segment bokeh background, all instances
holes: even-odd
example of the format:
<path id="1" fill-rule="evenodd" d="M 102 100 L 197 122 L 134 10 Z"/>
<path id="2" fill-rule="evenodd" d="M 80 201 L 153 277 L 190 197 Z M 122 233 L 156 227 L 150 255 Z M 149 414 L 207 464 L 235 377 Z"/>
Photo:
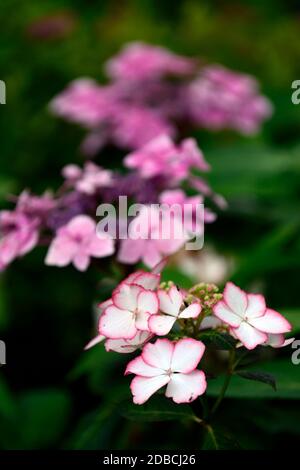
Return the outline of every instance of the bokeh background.
<path id="1" fill-rule="evenodd" d="M 260 80 L 263 92 L 273 101 L 275 113 L 260 134 L 249 139 L 232 132 L 211 133 L 204 130 L 194 134 L 213 170 L 208 178 L 215 190 L 227 198 L 229 206 L 206 231 L 205 249 L 199 255 L 177 256 L 166 274 L 186 287 L 196 281 L 216 281 L 222 285 L 229 277 L 245 289 L 260 289 L 266 296 L 269 305 L 285 314 L 293 322 L 296 333 L 300 328 L 299 273 L 300 263 L 299 209 L 300 191 L 300 107 L 291 103 L 291 82 L 300 78 L 300 7 L 298 1 L 270 0 L 217 0 L 213 2 L 192 0 L 52 0 L 19 2 L 15 0 L 2 0 L 0 6 L 1 25 L 0 78 L 7 84 L 7 104 L 0 107 L 0 207 L 7 207 L 6 194 L 17 194 L 25 187 L 38 193 L 60 184 L 60 170 L 65 163 L 82 163 L 78 148 L 84 131 L 50 115 L 47 106 L 52 97 L 76 77 L 87 75 L 104 82 L 103 62 L 117 51 L 126 41 L 139 40 L 161 45 L 183 55 L 197 56 L 210 63 L 218 62 L 235 70 L 252 74 Z M 91 303 L 110 294 L 111 281 L 92 271 L 85 275 L 72 268 L 46 268 L 43 263 L 46 251 L 41 247 L 14 264 L 0 278 L 0 338 L 7 343 L 7 364 L 0 369 L 0 449 L 66 448 L 71 449 L 135 448 L 197 449 L 201 437 L 192 425 L 179 422 L 146 422 L 135 414 L 135 408 L 122 404 L 130 381 L 122 376 L 124 359 L 99 347 L 83 354 L 83 347 L 94 334 L 94 316 Z M 278 379 L 278 392 L 274 391 L 266 385 L 247 381 L 234 381 L 220 412 L 217 424 L 230 439 L 229 447 L 235 447 L 235 435 L 243 449 L 293 448 L 300 437 L 300 367 L 291 363 L 291 347 L 260 363 L 258 369 L 272 372 Z M 229 421 L 230 433 L 225 430 Z"/>

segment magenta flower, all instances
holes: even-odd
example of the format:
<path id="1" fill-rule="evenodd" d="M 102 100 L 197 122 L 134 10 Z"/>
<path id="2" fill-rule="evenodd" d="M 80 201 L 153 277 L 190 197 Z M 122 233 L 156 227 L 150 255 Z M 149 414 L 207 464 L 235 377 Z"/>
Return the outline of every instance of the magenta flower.
<path id="1" fill-rule="evenodd" d="M 187 178 L 191 168 L 197 168 L 202 171 L 207 171 L 209 167 L 205 160 L 194 139 L 185 139 L 178 147 L 173 143 L 170 137 L 165 135 L 161 135 L 144 146 L 140 149 L 126 156 L 123 164 L 129 168 L 138 170 L 142 177 L 149 178 L 159 175 L 164 175 L 170 178 L 172 182 L 178 182 Z"/>
<path id="2" fill-rule="evenodd" d="M 0 271 L 4 270 L 14 259 L 24 255 L 30 251 L 37 245 L 39 236 L 38 225 L 38 220 L 27 217 L 25 214 L 17 211 L 0 211 Z"/>
<path id="3" fill-rule="evenodd" d="M 262 122 L 272 114 L 272 106 L 268 99 L 258 94 L 258 85 L 254 78 L 246 75 L 236 73 L 219 65 L 206 66 L 201 72 L 200 76 L 187 85 L 184 95 L 186 100 L 187 107 L 187 111 L 194 124 L 214 130 L 229 128 L 237 130 L 245 134 L 252 134 L 257 132 Z"/>
<path id="4" fill-rule="evenodd" d="M 95 194 L 98 190 L 112 185 L 112 172 L 108 170 L 105 170 L 92 162 L 87 162 L 82 170 L 78 165 L 72 164 L 65 166 L 62 171 L 63 176 L 65 177 L 70 184 L 72 186 L 78 191 L 90 195 Z"/>
<path id="5" fill-rule="evenodd" d="M 149 79 L 156 79 L 166 75 L 189 75 L 195 70 L 195 61 L 188 58 L 182 57 L 172 53 L 163 47 L 154 46 L 139 42 L 134 42 L 126 45 L 119 54 L 109 60 L 106 65 L 106 71 L 108 76 L 115 80 L 128 80 L 141 81 Z"/>
<path id="6" fill-rule="evenodd" d="M 205 374 L 201 371 L 196 369 L 203 355 L 205 348 L 204 344 L 200 341 L 189 338 L 184 338 L 175 343 L 165 339 L 159 339 L 153 344 L 149 343 L 144 347 L 141 355 L 129 363 L 126 368 L 125 375 L 132 373 L 136 375 L 131 384 L 131 389 L 133 396 L 133 400 L 135 404 L 143 404 L 158 390 L 167 384 L 165 395 L 169 398 L 172 398 L 175 403 L 188 403 L 194 400 L 205 392 L 207 384 L 206 383 Z"/>
<path id="7" fill-rule="evenodd" d="M 49 248 L 45 262 L 48 265 L 63 267 L 71 263 L 80 271 L 84 271 L 89 267 L 91 257 L 100 258 L 108 256 L 114 253 L 114 243 L 107 233 L 96 233 L 96 223 L 89 217 L 85 215 L 78 215 L 71 220 L 68 224 L 58 229 L 56 235 Z"/>
<path id="8" fill-rule="evenodd" d="M 225 287 L 223 296 L 223 300 L 219 301 L 213 308 L 214 313 L 223 323 L 230 325 L 230 332 L 248 349 L 253 349 L 258 345 L 268 342 L 268 334 L 282 334 L 291 331 L 291 326 L 287 320 L 279 313 L 266 307 L 265 299 L 262 295 L 254 294 L 248 294 L 232 283 L 228 282 Z"/>

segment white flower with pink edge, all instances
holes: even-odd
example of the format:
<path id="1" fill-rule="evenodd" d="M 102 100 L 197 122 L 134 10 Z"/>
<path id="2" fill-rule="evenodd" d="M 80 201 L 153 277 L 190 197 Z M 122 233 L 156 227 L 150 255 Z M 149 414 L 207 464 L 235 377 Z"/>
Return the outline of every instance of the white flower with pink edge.
<path id="1" fill-rule="evenodd" d="M 133 400 L 135 404 L 143 404 L 157 391 L 164 386 L 167 385 L 165 393 L 166 397 L 171 398 L 177 403 L 187 403 L 191 402 L 204 393 L 207 385 L 204 372 L 196 369 L 203 355 L 205 348 L 204 344 L 200 341 L 189 338 L 184 338 L 177 342 L 173 342 L 166 339 L 159 339 L 154 343 L 148 343 L 143 349 L 142 354 L 130 362 L 126 367 L 125 375 L 132 373 L 136 375 L 131 384 L 131 389 L 133 396 Z"/>

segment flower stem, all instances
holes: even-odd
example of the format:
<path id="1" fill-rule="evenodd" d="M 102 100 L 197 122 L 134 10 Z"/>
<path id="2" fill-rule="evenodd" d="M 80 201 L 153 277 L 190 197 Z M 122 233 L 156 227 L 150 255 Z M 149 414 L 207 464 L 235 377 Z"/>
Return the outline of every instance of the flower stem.
<path id="1" fill-rule="evenodd" d="M 233 348 L 230 352 L 228 364 L 228 369 L 220 394 L 217 399 L 213 406 L 210 415 L 214 414 L 219 407 L 224 398 L 230 382 L 234 369 L 233 365 L 234 363 L 235 355 L 235 351 Z"/>

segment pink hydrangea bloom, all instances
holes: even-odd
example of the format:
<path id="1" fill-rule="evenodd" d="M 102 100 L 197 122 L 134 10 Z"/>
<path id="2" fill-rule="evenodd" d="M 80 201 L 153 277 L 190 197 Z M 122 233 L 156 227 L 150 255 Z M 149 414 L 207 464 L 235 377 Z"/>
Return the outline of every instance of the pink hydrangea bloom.
<path id="1" fill-rule="evenodd" d="M 194 400 L 205 392 L 207 386 L 205 376 L 203 372 L 196 369 L 203 355 L 205 348 L 204 343 L 190 338 L 186 338 L 174 343 L 166 339 L 159 339 L 153 344 L 149 343 L 144 346 L 141 356 L 131 361 L 127 366 L 125 374 L 133 373 L 137 376 L 131 381 L 131 389 L 133 396 L 133 400 L 135 404 L 143 404 L 157 391 L 167 384 L 165 395 L 177 403 L 188 403 Z"/>
<path id="2" fill-rule="evenodd" d="M 3 270 L 16 258 L 24 255 L 33 249 L 38 244 L 39 233 L 38 226 L 39 224 L 37 219 L 28 217 L 24 213 L 17 211 L 0 211 L 0 271 Z"/>
<path id="3" fill-rule="evenodd" d="M 195 318 L 201 313 L 201 306 L 197 301 L 186 307 L 183 305 L 184 296 L 181 291 L 178 290 L 176 286 L 172 286 L 168 291 L 162 289 L 158 290 L 159 308 L 160 313 L 153 315 L 149 318 L 149 325 L 150 331 L 158 335 L 165 335 L 169 333 L 177 319 Z"/>
<path id="4" fill-rule="evenodd" d="M 112 123 L 111 136 L 108 138 L 118 146 L 130 149 L 138 149 L 162 134 L 167 135 L 171 137 L 175 137 L 176 133 L 174 126 L 159 113 L 146 107 L 140 107 L 129 105 L 123 105 L 114 116 Z"/>
<path id="5" fill-rule="evenodd" d="M 149 331 L 148 322 L 150 315 L 157 313 L 158 309 L 158 301 L 157 294 L 152 290 L 145 289 L 139 285 L 135 284 L 129 284 L 123 281 L 113 293 L 112 298 L 113 303 L 106 308 L 100 318 L 99 325 L 99 332 L 108 338 L 113 339 L 130 339 L 134 338 L 138 331 Z"/>
<path id="6" fill-rule="evenodd" d="M 46 216 L 50 211 L 56 207 L 56 202 L 53 197 L 53 196 L 50 192 L 46 192 L 41 196 L 32 195 L 29 191 L 25 190 L 18 196 L 16 208 L 18 212 L 26 215 L 33 218 L 42 218 Z"/>
<path id="7" fill-rule="evenodd" d="M 71 263 L 80 271 L 84 271 L 89 267 L 91 257 L 100 258 L 108 256 L 114 253 L 114 243 L 107 233 L 96 233 L 96 223 L 88 216 L 84 215 L 80 215 L 75 217 L 66 225 L 58 229 L 56 235 L 49 248 L 46 259 L 46 264 L 56 266 L 63 267 Z"/>
<path id="8" fill-rule="evenodd" d="M 62 173 L 69 183 L 78 191 L 83 193 L 92 195 L 98 191 L 96 190 L 112 185 L 112 172 L 108 170 L 105 170 L 92 162 L 86 162 L 82 170 L 79 166 L 72 164 L 67 165 L 63 168 Z"/>
<path id="9" fill-rule="evenodd" d="M 170 137 L 165 135 L 161 135 L 150 142 L 140 149 L 130 154 L 125 157 L 124 163 L 128 168 L 137 169 L 143 178 L 150 178 L 159 175 L 165 175 L 175 182 L 181 181 L 188 177 L 191 168 L 197 168 L 202 171 L 207 171 L 209 167 L 205 160 L 194 139 L 186 139 L 178 146 L 175 145 Z"/>
<path id="10" fill-rule="evenodd" d="M 230 282 L 225 285 L 223 300 L 219 301 L 213 308 L 214 314 L 226 324 L 230 325 L 230 330 L 234 337 L 238 338 L 247 349 L 253 349 L 258 345 L 267 342 L 268 338 L 268 334 L 282 334 L 291 331 L 291 326 L 287 320 L 279 313 L 266 307 L 265 299 L 262 295 L 254 294 L 248 294 Z"/>
<path id="11" fill-rule="evenodd" d="M 226 128 L 231 128 L 239 131 L 245 134 L 252 134 L 257 132 L 262 122 L 271 115 L 272 111 L 271 104 L 268 99 L 259 94 L 257 82 L 252 77 L 245 75 L 236 73 L 219 65 L 214 65 L 203 68 L 200 76 L 187 85 L 185 92 L 188 113 L 195 124 L 215 130 Z"/>
<path id="12" fill-rule="evenodd" d="M 118 254 L 118 260 L 123 263 L 128 264 L 133 264 L 141 260 L 151 268 L 161 261 L 165 257 L 178 251 L 189 238 L 188 234 L 184 231 L 183 223 L 181 219 L 174 217 L 172 218 L 173 222 L 169 224 L 170 216 L 165 212 L 159 210 L 152 206 L 145 206 L 140 212 L 138 216 L 131 222 L 129 229 L 129 238 L 121 240 L 121 245 Z"/>
<path id="13" fill-rule="evenodd" d="M 138 81 L 159 78 L 166 75 L 187 75 L 193 72 L 196 63 L 193 60 L 173 54 L 165 48 L 146 44 L 141 42 L 133 42 L 124 46 L 120 53 L 108 61 L 105 68 L 108 76 L 115 80 L 131 80 Z"/>
<path id="14" fill-rule="evenodd" d="M 137 350 L 142 348 L 153 336 L 152 332 L 142 331 L 138 331 L 135 336 L 131 339 L 108 339 L 105 343 L 105 348 L 107 352 L 112 351 L 120 353 L 131 353 Z"/>
<path id="15" fill-rule="evenodd" d="M 80 78 L 70 83 L 67 88 L 54 98 L 50 104 L 50 108 L 53 113 L 64 118 L 90 128 L 97 126 L 109 119 L 115 107 L 114 92 L 113 88 L 98 85 L 94 80 L 87 78 Z"/>

